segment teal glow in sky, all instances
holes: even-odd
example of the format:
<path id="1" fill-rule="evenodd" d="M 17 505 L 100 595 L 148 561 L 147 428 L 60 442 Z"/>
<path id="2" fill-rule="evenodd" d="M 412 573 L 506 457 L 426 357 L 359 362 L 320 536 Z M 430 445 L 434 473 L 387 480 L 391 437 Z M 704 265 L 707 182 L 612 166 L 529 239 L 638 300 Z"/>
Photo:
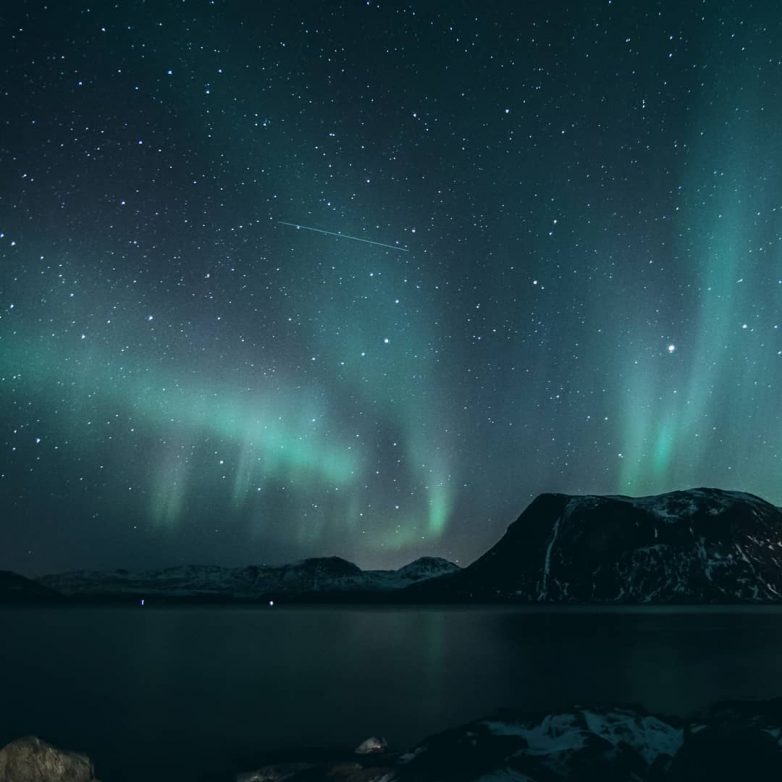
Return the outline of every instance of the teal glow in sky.
<path id="1" fill-rule="evenodd" d="M 648 494 L 704 484 L 753 492 L 779 504 L 782 445 L 782 153 L 782 18 L 772 3 L 700 2 L 669 4 L 587 2 L 569 10 L 534 5 L 263 4 L 256 9 L 217 2 L 167 10 L 141 3 L 115 8 L 29 4 L 7 10 L 2 25 L 3 183 L 0 201 L 0 532 L 1 567 L 32 573 L 83 567 L 151 567 L 188 562 L 244 564 L 338 554 L 366 566 L 397 566 L 424 553 L 469 562 L 494 542 L 534 495 L 544 491 Z"/>

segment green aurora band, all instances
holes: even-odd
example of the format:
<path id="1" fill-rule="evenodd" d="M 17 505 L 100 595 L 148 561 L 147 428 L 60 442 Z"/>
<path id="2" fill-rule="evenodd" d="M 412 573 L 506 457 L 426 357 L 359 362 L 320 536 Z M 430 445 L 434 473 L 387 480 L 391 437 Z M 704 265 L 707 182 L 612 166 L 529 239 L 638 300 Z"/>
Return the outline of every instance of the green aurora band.
<path id="1" fill-rule="evenodd" d="M 116 339 L 94 343 L 73 324 L 92 322 L 96 311 L 112 309 L 111 298 L 96 285 L 79 302 L 42 293 L 40 298 L 72 315 L 72 328 L 57 336 L 41 331 L 5 339 L 0 359 L 4 393 L 33 399 L 62 442 L 85 452 L 107 446 L 122 461 L 142 432 L 151 445 L 143 457 L 147 488 L 146 514 L 156 523 L 173 528 L 187 519 L 198 494 L 211 484 L 216 517 L 250 513 L 256 494 L 292 486 L 307 502 L 300 524 L 290 532 L 300 541 L 316 541 L 335 517 L 345 529 L 369 528 L 378 545 L 394 549 L 437 538 L 445 529 L 451 504 L 446 417 L 437 405 L 436 362 L 431 360 L 435 337 L 422 317 L 399 320 L 399 297 L 415 297 L 416 289 L 381 252 L 347 252 L 333 239 L 326 250 L 337 259 L 327 269 L 333 275 L 341 267 L 338 295 L 314 295 L 295 304 L 304 312 L 317 312 L 315 331 L 304 340 L 322 365 L 336 375 L 336 385 L 327 395 L 324 383 L 312 382 L 312 366 L 305 382 L 295 380 L 296 371 L 252 372 L 245 368 L 219 371 L 194 354 L 183 338 L 163 356 L 143 350 L 145 319 L 139 306 L 126 305 L 136 318 L 116 314 Z M 377 435 L 386 431 L 399 455 L 395 476 L 370 469 L 377 459 Z M 389 505 L 367 509 L 366 494 L 376 482 L 414 487 Z M 122 343 L 130 332 L 135 333 L 133 349 Z M 309 252 L 323 253 L 316 243 Z M 18 307 L 6 317 L 18 317 Z M 389 514 L 396 522 L 388 528 Z"/>
<path id="2" fill-rule="evenodd" d="M 617 491 L 633 494 L 648 494 L 693 485 L 704 472 L 704 466 L 718 464 L 725 485 L 744 487 L 774 486 L 778 481 L 776 448 L 782 432 L 770 430 L 764 416 L 776 405 L 775 379 L 779 376 L 782 351 L 777 349 L 782 321 L 782 253 L 778 239 L 782 226 L 778 184 L 782 175 L 779 133 L 780 86 L 774 87 L 775 103 L 766 89 L 761 100 L 758 74 L 777 54 L 760 46 L 749 65 L 733 73 L 727 64 L 714 66 L 702 97 L 701 122 L 696 124 L 690 142 L 695 153 L 677 194 L 674 256 L 690 276 L 678 287 L 687 289 L 676 317 L 690 336 L 690 344 L 679 344 L 674 335 L 665 335 L 672 347 L 668 352 L 665 341 L 654 357 L 636 362 L 629 372 L 621 405 L 623 426 L 621 466 Z M 645 333 L 647 342 L 660 344 L 660 334 Z M 639 333 L 644 333 L 642 313 L 635 313 Z M 646 312 L 646 323 L 654 322 L 656 313 Z M 747 432 L 760 433 L 754 441 L 747 438 Z M 732 106 L 729 115 L 716 107 Z M 760 456 L 772 449 L 773 459 Z"/>

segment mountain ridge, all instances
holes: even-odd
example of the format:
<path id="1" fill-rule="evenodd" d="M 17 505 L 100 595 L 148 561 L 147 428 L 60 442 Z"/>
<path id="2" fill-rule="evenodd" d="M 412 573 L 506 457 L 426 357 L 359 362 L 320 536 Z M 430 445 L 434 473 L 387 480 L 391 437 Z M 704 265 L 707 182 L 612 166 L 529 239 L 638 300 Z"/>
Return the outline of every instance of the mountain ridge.
<path id="1" fill-rule="evenodd" d="M 645 603 L 776 602 L 782 599 L 782 510 L 752 494 L 704 487 L 636 498 L 623 495 L 573 495 L 547 492 L 536 497 L 494 546 L 462 571 L 410 589 L 420 599 L 457 601 L 505 601 L 551 603 Z"/>
<path id="2" fill-rule="evenodd" d="M 321 593 L 344 595 L 358 593 L 374 594 L 399 591 L 422 580 L 458 570 L 458 566 L 442 558 L 422 557 L 396 570 L 364 570 L 339 556 L 308 558 L 279 566 L 251 565 L 230 568 L 213 565 L 185 565 L 153 570 L 137 571 L 118 569 L 107 571 L 73 571 L 39 577 L 38 583 L 72 597 L 124 596 L 128 597 L 223 598 L 244 600 Z"/>
<path id="3" fill-rule="evenodd" d="M 311 558 L 280 566 L 250 565 L 237 568 L 186 565 L 150 571 L 77 571 L 43 576 L 38 583 L 75 598 L 144 598 L 230 600 L 288 599 L 303 602 L 327 602 L 471 603 L 492 602 L 570 604 L 764 603 L 782 601 L 782 509 L 750 493 L 702 487 L 649 496 L 539 494 L 491 548 L 464 569 L 438 557 L 422 557 L 396 570 L 364 570 L 340 557 Z"/>

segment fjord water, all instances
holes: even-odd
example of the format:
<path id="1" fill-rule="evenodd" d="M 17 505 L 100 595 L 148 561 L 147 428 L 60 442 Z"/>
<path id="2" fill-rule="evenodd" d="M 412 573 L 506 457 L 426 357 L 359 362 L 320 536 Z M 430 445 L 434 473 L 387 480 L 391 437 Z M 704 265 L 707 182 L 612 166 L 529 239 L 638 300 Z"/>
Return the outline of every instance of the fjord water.
<path id="1" fill-rule="evenodd" d="M 86 752 L 95 760 L 98 777 L 107 782 L 166 782 L 231 779 L 230 771 L 247 770 L 263 751 L 307 747 L 352 747 L 371 734 L 384 735 L 397 749 L 452 725 L 474 719 L 501 707 L 547 710 L 583 703 L 637 703 L 651 710 L 686 715 L 720 699 L 770 697 L 782 694 L 782 608 L 639 609 L 375 608 L 86 607 L 61 609 L 5 609 L 0 612 L 0 743 L 32 733 L 62 747 Z"/>

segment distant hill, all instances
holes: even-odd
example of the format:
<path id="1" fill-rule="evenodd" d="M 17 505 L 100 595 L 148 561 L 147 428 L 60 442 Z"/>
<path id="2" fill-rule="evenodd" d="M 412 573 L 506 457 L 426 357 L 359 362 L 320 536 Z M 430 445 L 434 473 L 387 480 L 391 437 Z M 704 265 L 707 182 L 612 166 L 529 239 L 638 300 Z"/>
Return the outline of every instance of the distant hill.
<path id="1" fill-rule="evenodd" d="M 363 570 L 349 561 L 336 557 L 307 559 L 283 566 L 250 566 L 235 568 L 189 565 L 158 570 L 136 571 L 121 570 L 103 571 L 77 571 L 45 576 L 39 579 L 40 584 L 74 597 L 125 597 L 142 598 L 161 597 L 175 599 L 231 599 L 242 600 L 309 595 L 333 595 L 336 599 L 358 593 L 379 596 L 383 593 L 397 592 L 421 581 L 458 571 L 458 566 L 443 559 L 428 557 L 421 558 L 397 570 Z"/>
<path id="2" fill-rule="evenodd" d="M 407 589 L 416 602 L 510 601 L 556 603 L 654 603 L 775 602 L 782 599 L 782 510 L 751 494 L 703 488 L 644 497 L 543 494 L 537 497 L 510 527 L 500 541 L 474 563 L 460 571 Z"/>
<path id="3" fill-rule="evenodd" d="M 9 571 L 0 571 L 0 604 L 15 603 L 46 602 L 56 601 L 62 597 L 57 592 L 35 581 Z"/>

